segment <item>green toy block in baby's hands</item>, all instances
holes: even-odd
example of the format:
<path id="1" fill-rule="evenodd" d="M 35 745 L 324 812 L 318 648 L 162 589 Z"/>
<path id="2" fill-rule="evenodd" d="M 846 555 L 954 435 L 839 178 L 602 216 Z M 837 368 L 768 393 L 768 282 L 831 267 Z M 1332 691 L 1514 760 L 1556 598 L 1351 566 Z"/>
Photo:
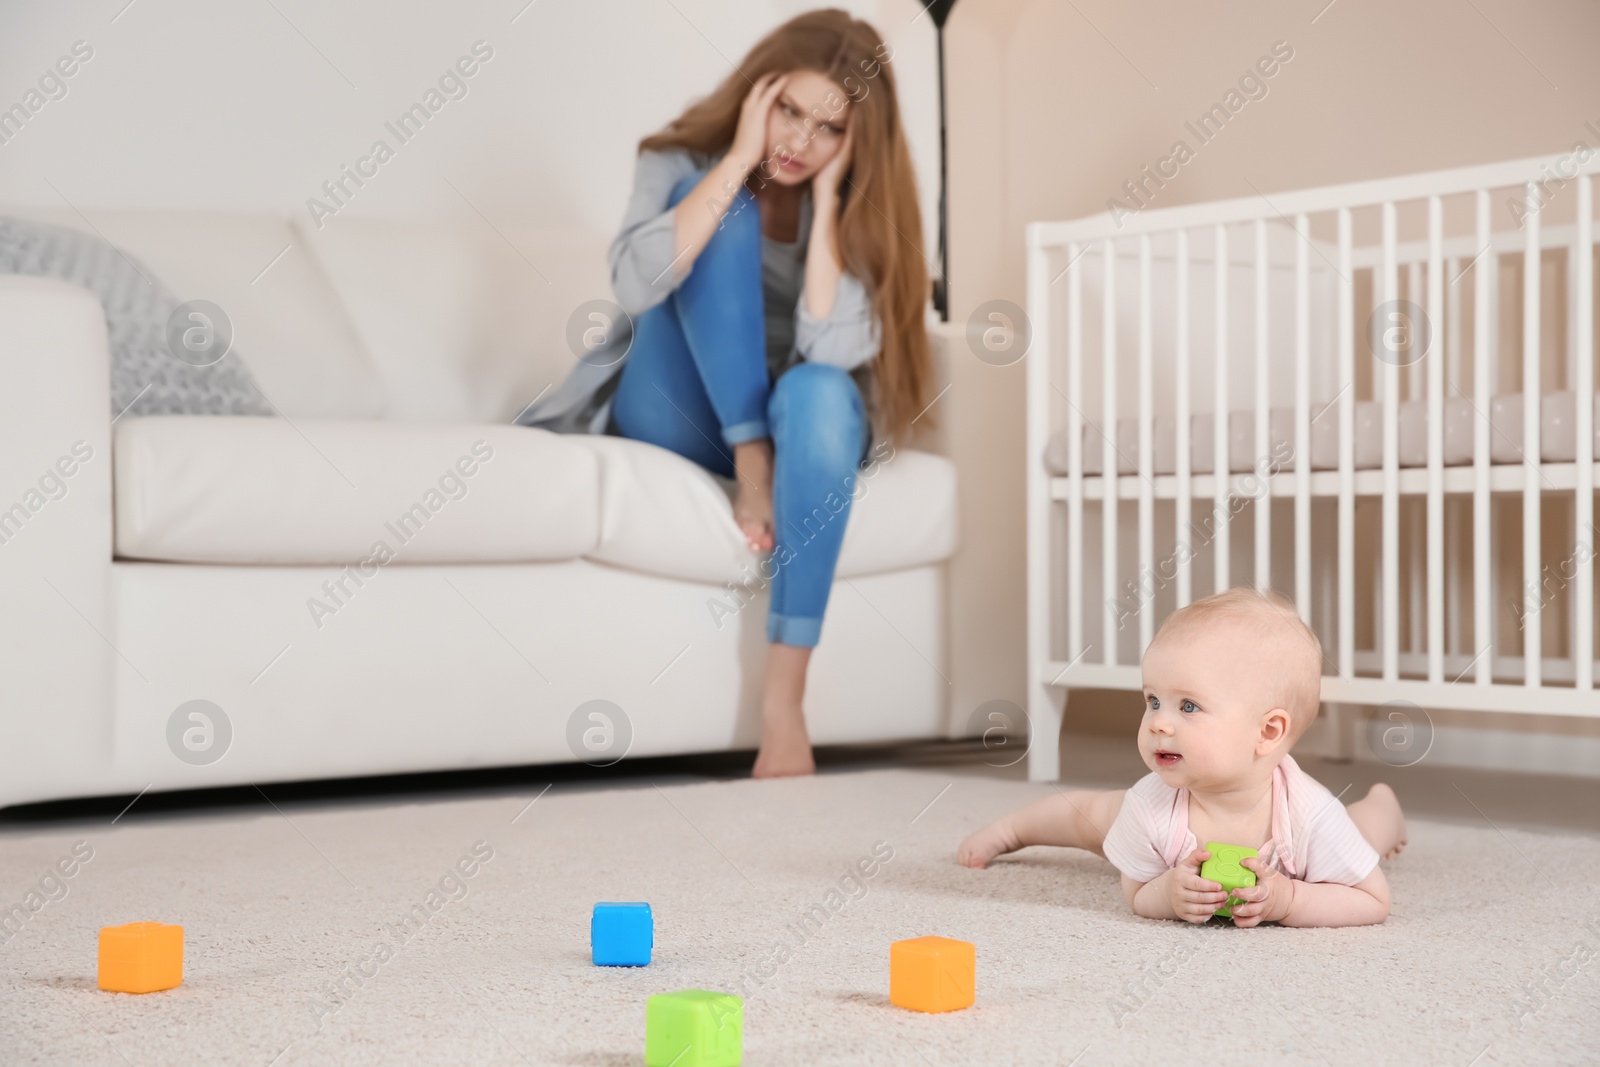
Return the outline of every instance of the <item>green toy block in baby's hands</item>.
<path id="1" fill-rule="evenodd" d="M 1229 894 L 1227 901 L 1216 911 L 1216 915 L 1231 918 L 1231 907 L 1246 903 L 1232 894 L 1235 889 L 1255 886 L 1257 879 L 1255 873 L 1244 866 L 1241 861 L 1247 858 L 1258 858 L 1258 852 L 1252 848 L 1217 842 L 1207 842 L 1204 847 L 1212 856 L 1201 864 L 1200 874 L 1202 878 L 1219 883 Z"/>

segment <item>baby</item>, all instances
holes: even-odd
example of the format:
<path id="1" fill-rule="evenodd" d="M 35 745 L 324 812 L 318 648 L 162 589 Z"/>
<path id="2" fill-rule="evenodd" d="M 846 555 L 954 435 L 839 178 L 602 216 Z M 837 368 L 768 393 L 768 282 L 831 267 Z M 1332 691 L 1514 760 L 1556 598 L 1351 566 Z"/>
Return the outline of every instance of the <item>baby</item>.
<path id="1" fill-rule="evenodd" d="M 982 869 L 995 857 L 1033 844 L 1075 847 L 1098 853 L 1119 870 L 1123 892 L 1135 914 L 1205 923 L 1228 898 L 1218 883 L 1199 876 L 1207 841 L 1256 847 L 1262 858 L 1242 861 L 1258 877 L 1256 886 L 1233 891 L 1244 903 L 1231 908 L 1234 925 L 1345 926 L 1383 923 L 1390 911 L 1389 885 L 1377 863 L 1398 853 L 1406 840 L 1405 822 L 1394 792 L 1380 783 L 1348 808 L 1299 768 L 1288 752 L 1318 715 L 1322 654 L 1319 640 L 1282 595 L 1239 587 L 1198 600 L 1167 617 L 1142 659 L 1144 712 L 1137 741 L 1142 758 L 1152 772 L 1124 791 L 1063 791 L 1027 806 L 970 835 L 958 849 L 958 861 Z"/>

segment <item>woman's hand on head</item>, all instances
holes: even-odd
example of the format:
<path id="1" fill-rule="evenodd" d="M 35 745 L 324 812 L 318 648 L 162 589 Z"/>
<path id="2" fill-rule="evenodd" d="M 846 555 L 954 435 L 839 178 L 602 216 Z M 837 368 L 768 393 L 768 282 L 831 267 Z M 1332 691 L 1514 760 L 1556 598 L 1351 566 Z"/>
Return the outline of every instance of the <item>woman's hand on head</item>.
<path id="1" fill-rule="evenodd" d="M 790 77 L 787 73 L 767 72 L 753 83 L 743 102 L 735 135 L 728 154 L 745 166 L 747 171 L 753 171 L 763 163 L 768 153 L 768 139 L 769 117 L 772 107 Z"/>
<path id="2" fill-rule="evenodd" d="M 823 196 L 835 199 L 851 164 L 853 131 L 855 127 L 853 122 L 846 129 L 839 149 L 835 156 L 817 172 L 813 179 L 813 196 Z"/>

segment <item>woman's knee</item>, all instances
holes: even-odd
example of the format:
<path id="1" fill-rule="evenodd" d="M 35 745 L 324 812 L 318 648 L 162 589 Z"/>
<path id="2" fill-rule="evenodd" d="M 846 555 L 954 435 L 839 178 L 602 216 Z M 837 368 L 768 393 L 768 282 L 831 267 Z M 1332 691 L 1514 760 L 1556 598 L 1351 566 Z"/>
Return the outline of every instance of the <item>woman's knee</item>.
<path id="1" fill-rule="evenodd" d="M 802 361 L 787 369 L 774 384 L 770 405 L 781 413 L 785 411 L 813 413 L 843 421 L 845 416 L 858 423 L 863 411 L 859 389 L 849 372 L 830 364 Z"/>
<path id="2" fill-rule="evenodd" d="M 769 402 L 769 420 L 776 449 L 790 451 L 790 458 L 818 464 L 830 469 L 853 470 L 860 463 L 866 424 L 864 405 L 857 385 L 848 372 L 827 364 L 802 362 L 785 371 L 774 384 Z"/>
<path id="3" fill-rule="evenodd" d="M 731 240 L 758 240 L 760 232 L 759 210 L 753 195 L 747 187 L 741 185 L 735 192 L 722 215 L 707 247 L 727 243 Z M 706 171 L 697 171 L 680 178 L 670 192 L 668 200 L 669 207 L 675 207 L 691 193 L 705 176 Z M 714 200 L 705 204 L 702 209 L 708 212 L 718 209 L 727 198 L 725 190 L 713 193 Z"/>
<path id="4" fill-rule="evenodd" d="M 697 170 L 684 176 L 675 182 L 668 196 L 668 207 L 675 207 L 695 188 L 708 172 L 704 170 Z"/>

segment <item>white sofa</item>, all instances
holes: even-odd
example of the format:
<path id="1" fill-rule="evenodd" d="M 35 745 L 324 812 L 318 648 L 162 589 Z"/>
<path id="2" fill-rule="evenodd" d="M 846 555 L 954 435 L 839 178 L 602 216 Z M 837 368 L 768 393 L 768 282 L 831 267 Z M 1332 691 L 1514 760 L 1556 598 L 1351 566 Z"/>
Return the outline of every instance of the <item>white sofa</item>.
<path id="1" fill-rule="evenodd" d="M 755 575 L 757 559 L 742 546 L 723 483 L 677 455 L 634 441 L 515 428 L 511 417 L 572 364 L 565 333 L 570 309 L 608 293 L 604 234 L 495 229 L 485 224 L 334 219 L 320 232 L 273 215 L 89 211 L 94 226 L 185 299 L 212 299 L 233 318 L 237 351 L 283 418 L 109 417 L 107 333 L 97 299 L 59 280 L 0 274 L 0 512 L 0 592 L 6 728 L 0 751 L 0 805 L 67 797 L 315 778 L 607 758 L 573 743 L 573 712 L 595 698 L 620 707 L 631 756 L 754 747 L 758 737 L 766 594 L 736 612 L 728 584 Z M 908 447 L 863 474 L 811 678 L 806 711 L 817 744 L 953 736 L 947 571 L 958 531 L 955 465 L 943 455 Z M 226 726 L 180 715 L 194 759 L 179 758 L 171 740 L 175 711 L 194 699 L 222 708 Z M 84 228 L 75 211 L 0 211 Z M 391 562 L 372 559 L 378 541 L 394 550 Z"/>

